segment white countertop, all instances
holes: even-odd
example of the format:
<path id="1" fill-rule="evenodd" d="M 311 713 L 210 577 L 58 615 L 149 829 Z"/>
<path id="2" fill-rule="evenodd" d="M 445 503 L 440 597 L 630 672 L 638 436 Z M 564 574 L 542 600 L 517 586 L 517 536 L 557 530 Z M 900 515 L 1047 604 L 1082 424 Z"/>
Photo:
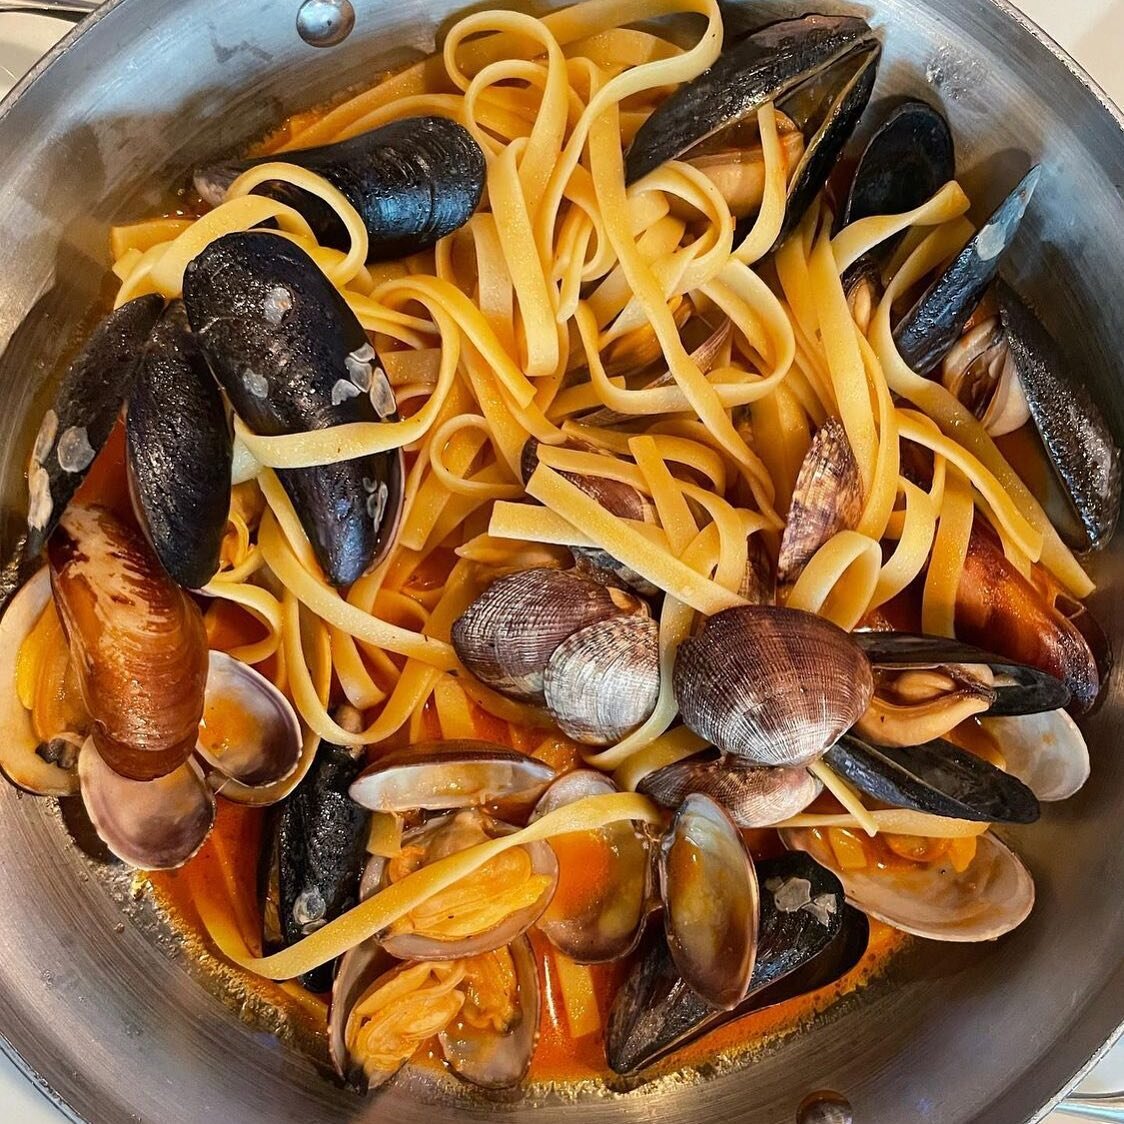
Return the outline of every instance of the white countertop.
<path id="1" fill-rule="evenodd" d="M 1016 4 L 1080 62 L 1119 105 L 1124 106 L 1124 68 L 1120 67 L 1121 50 L 1124 45 L 1124 0 L 1015 0 Z M 39 16 L 0 12 L 0 97 L 66 29 L 68 25 Z M 58 1124 L 63 1118 L 7 1060 L 0 1055 L 0 1121 L 16 1124 Z M 1124 1090 L 1124 1041 L 1119 1043 L 1084 1086 L 1087 1091 Z M 1059 1113 L 1050 1116 L 1048 1124 L 1065 1124 L 1076 1119 Z"/>

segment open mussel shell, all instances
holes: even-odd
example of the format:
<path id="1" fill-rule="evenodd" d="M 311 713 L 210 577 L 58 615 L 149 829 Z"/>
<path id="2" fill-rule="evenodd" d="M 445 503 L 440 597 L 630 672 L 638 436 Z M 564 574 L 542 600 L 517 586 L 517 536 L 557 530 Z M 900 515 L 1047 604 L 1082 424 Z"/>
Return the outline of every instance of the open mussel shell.
<path id="1" fill-rule="evenodd" d="M 959 641 L 941 637 L 891 632 L 871 631 L 852 633 L 852 638 L 876 668 L 901 670 L 939 667 L 943 665 L 981 665 L 989 667 L 995 676 L 995 699 L 988 711 L 989 715 L 1017 715 L 1057 709 L 1070 703 L 1070 693 L 1065 683 L 1035 667 L 1007 660 L 998 655 Z"/>
<path id="2" fill-rule="evenodd" d="M 78 772 L 85 809 L 99 836 L 113 854 L 130 866 L 148 870 L 177 868 L 187 862 L 201 847 L 213 827 L 215 816 L 215 798 L 195 761 L 188 761 L 170 773 L 149 781 L 130 780 L 118 774 L 102 759 L 92 739 L 88 739 L 79 754 Z"/>
<path id="3" fill-rule="evenodd" d="M 42 567 L 26 583 L 10 602 L 0 620 L 0 770 L 12 784 L 37 795 L 62 797 L 75 794 L 79 782 L 73 768 L 63 768 L 47 760 L 39 753 L 40 741 L 35 732 L 29 712 L 25 710 L 18 697 L 16 683 L 19 654 L 24 641 L 52 600 L 48 568 Z"/>
<path id="4" fill-rule="evenodd" d="M 851 969 L 865 952 L 869 928 L 847 912 L 839 879 L 805 854 L 792 853 L 758 863 L 761 902 L 756 963 L 746 997 L 729 1012 L 706 1003 L 681 977 L 661 933 L 653 929 L 646 938 L 634 968 L 616 997 L 608 1022 L 606 1042 L 607 1062 L 617 1074 L 634 1074 L 713 1029 L 761 1007 L 828 985 Z M 794 986 L 784 988 L 790 978 Z"/>
<path id="5" fill-rule="evenodd" d="M 67 636 L 83 699 L 93 721 L 93 738 L 102 757 L 118 774 L 138 780 L 150 780 L 179 768 L 194 751 L 203 710 L 208 661 L 205 632 L 199 607 L 167 576 L 143 536 L 104 508 L 70 505 L 47 547 L 55 603 Z"/>
<path id="6" fill-rule="evenodd" d="M 283 780 L 294 772 L 300 759 L 302 740 L 300 723 L 292 704 L 272 683 L 253 668 L 222 651 L 212 650 L 209 654 L 209 667 L 204 700 L 204 709 L 197 750 L 200 756 L 211 766 L 247 787 L 265 786 Z"/>
<path id="7" fill-rule="evenodd" d="M 536 798 L 555 778 L 555 771 L 545 763 L 514 750 L 484 741 L 454 740 L 419 744 L 383 756 L 365 770 L 350 786 L 351 799 L 366 808 L 379 812 L 406 813 L 418 810 L 440 811 L 489 805 L 508 800 L 530 800 Z"/>
<path id="8" fill-rule="evenodd" d="M 920 375 L 931 372 L 960 337 L 969 319 L 985 292 L 996 278 L 1004 253 L 1013 241 L 1040 176 L 1040 168 L 1035 166 L 1024 178 L 972 238 L 947 268 L 930 286 L 894 329 L 894 339 L 903 360 Z"/>
<path id="9" fill-rule="evenodd" d="M 629 593 L 608 587 L 580 573 L 543 568 L 535 568 L 502 576 L 484 591 L 460 616 L 452 628 L 452 643 L 465 667 L 485 684 L 513 697 L 542 704 L 545 667 L 560 644 L 578 630 L 620 614 L 640 611 L 641 603 Z"/>
<path id="10" fill-rule="evenodd" d="M 693 990 L 710 1005 L 729 1010 L 744 998 L 753 972 L 756 953 L 759 903 L 757 878 L 752 859 L 736 825 L 719 805 L 702 794 L 691 794 L 680 806 L 660 847 L 659 866 L 667 942 L 678 971 Z"/>
<path id="11" fill-rule="evenodd" d="M 1087 782 L 1090 772 L 1089 752 L 1083 736 L 1073 719 L 1062 709 L 1030 715 L 986 718 L 982 722 L 983 728 L 994 740 L 1004 759 L 1006 771 L 1018 778 L 1032 791 L 1039 801 L 1048 802 L 1064 800 L 1075 794 Z"/>
<path id="12" fill-rule="evenodd" d="M 1040 814 L 1038 802 L 1030 788 L 1015 776 L 946 741 L 936 740 L 913 746 L 875 746 L 847 734 L 824 755 L 832 769 L 860 791 L 887 805 L 961 820 L 1022 824 L 1035 822 Z"/>
<path id="13" fill-rule="evenodd" d="M 565 956 L 581 964 L 601 963 L 618 959 L 633 950 L 644 928 L 652 887 L 653 864 L 648 839 L 629 822 L 621 821 L 590 832 L 579 832 L 556 836 L 551 842 L 559 867 L 558 886 L 548 907 L 536 926 Z M 594 770 L 579 770 L 558 778 L 542 796 L 532 816 L 532 821 L 578 799 L 617 791 L 611 779 Z"/>
<path id="14" fill-rule="evenodd" d="M 369 391 L 386 378 L 357 318 L 309 255 L 289 240 L 263 230 L 228 234 L 209 244 L 185 269 L 183 297 L 191 325 L 201 348 L 241 419 L 255 433 L 268 436 L 299 433 L 355 422 L 375 422 L 394 415 L 393 405 L 379 413 Z M 403 469 L 400 449 L 307 468 L 278 470 L 277 475 L 290 497 L 326 577 L 335 586 L 349 585 L 378 562 L 393 541 L 403 508 Z"/>
<path id="15" fill-rule="evenodd" d="M 155 294 L 133 299 L 110 313 L 96 326 L 63 376 L 53 404 L 44 415 L 34 443 L 28 475 L 29 498 L 28 527 L 25 554 L 33 558 L 40 553 L 95 458 L 108 439 L 135 378 L 144 345 L 163 308 L 163 299 Z"/>
<path id="16" fill-rule="evenodd" d="M 128 401 L 126 432 L 128 481 L 139 520 L 164 569 L 185 589 L 200 589 L 217 573 L 230 500 L 232 453 L 232 434 L 221 394 L 188 325 L 182 301 L 171 303 L 149 336 Z"/>
<path id="17" fill-rule="evenodd" d="M 551 655 L 544 672 L 544 695 L 546 706 L 564 733 L 578 742 L 591 745 L 607 745 L 618 742 L 646 721 L 657 705 L 660 687 L 658 624 L 647 616 L 618 616 L 589 625 L 564 640 Z"/>
<path id="18" fill-rule="evenodd" d="M 869 915 L 912 935 L 950 942 L 971 942 L 993 940 L 1017 927 L 1030 914 L 1035 898 L 1034 881 L 1022 861 L 990 831 L 977 837 L 977 853 L 965 871 L 957 872 L 949 861 L 921 865 L 906 861 L 885 869 L 872 866 L 856 870 L 840 870 L 826 835 L 817 829 L 784 829 L 781 836 L 788 847 L 806 852 L 837 875 L 843 885 L 849 902 Z"/>
<path id="19" fill-rule="evenodd" d="M 845 632 L 814 614 L 771 606 L 746 606 L 722 611 L 707 620 L 698 634 L 680 645 L 674 669 L 674 689 L 684 724 L 723 752 L 761 766 L 799 766 L 814 761 L 865 713 L 873 693 L 873 677 L 868 660 Z"/>
<path id="20" fill-rule="evenodd" d="M 767 767 L 748 764 L 731 755 L 721 758 L 709 751 L 649 773 L 637 784 L 637 790 L 649 796 L 664 807 L 675 809 L 692 793 L 702 793 L 722 806 L 740 828 L 762 828 L 781 822 L 802 811 L 820 794 L 822 783 L 804 768 Z"/>
<path id="21" fill-rule="evenodd" d="M 512 1088 L 520 1083 L 529 1069 L 539 1032 L 540 998 L 538 970 L 531 944 L 526 936 L 519 936 L 505 948 L 490 955 L 509 959 L 514 978 L 504 983 L 511 988 L 510 1007 L 500 1026 L 495 1025 L 495 1017 L 484 1019 L 475 1007 L 473 982 L 467 980 L 465 1007 L 437 1036 L 450 1069 L 460 1079 L 479 1088 L 493 1090 Z M 470 960 L 465 967 L 471 975 L 477 964 Z"/>
<path id="22" fill-rule="evenodd" d="M 368 261 L 386 260 L 407 256 L 427 248 L 465 224 L 478 206 L 486 179 L 485 158 L 479 146 L 463 126 L 446 118 L 430 116 L 402 119 L 336 143 L 315 148 L 292 150 L 260 158 L 203 167 L 194 174 L 194 185 L 201 196 L 214 206 L 222 202 L 231 183 L 244 171 L 255 166 L 276 161 L 295 164 L 324 177 L 345 195 L 362 217 L 369 236 Z M 349 239 L 337 212 L 318 197 L 291 184 L 277 181 L 260 185 L 254 190 L 291 205 L 307 219 L 321 244 L 346 249 Z"/>
<path id="23" fill-rule="evenodd" d="M 1028 407 L 1056 473 L 1085 530 L 1087 541 L 1078 545 L 1092 550 L 1104 546 L 1113 535 L 1119 516 L 1121 491 L 1121 453 L 1104 417 L 1085 384 L 1062 355 L 1054 339 L 1012 288 L 1000 282 L 997 289 L 1002 325 Z"/>

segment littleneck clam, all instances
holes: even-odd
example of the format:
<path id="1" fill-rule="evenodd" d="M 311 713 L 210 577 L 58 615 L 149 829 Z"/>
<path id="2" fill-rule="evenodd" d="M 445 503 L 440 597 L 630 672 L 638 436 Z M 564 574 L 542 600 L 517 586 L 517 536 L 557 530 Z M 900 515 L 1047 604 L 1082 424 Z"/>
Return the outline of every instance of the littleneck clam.
<path id="1" fill-rule="evenodd" d="M 162 776 L 146 781 L 132 780 L 120 775 L 104 761 L 91 737 L 83 747 L 78 758 L 78 772 L 84 806 L 99 836 L 116 856 L 129 865 L 142 869 L 169 869 L 181 866 L 199 850 L 213 826 L 215 815 L 215 798 L 195 761 L 188 761 Z"/>
<path id="2" fill-rule="evenodd" d="M 64 374 L 51 408 L 45 413 L 36 437 L 28 473 L 29 500 L 28 535 L 24 550 L 27 558 L 39 555 L 96 456 L 107 440 L 134 381 L 144 345 L 163 308 L 162 298 L 150 294 L 128 302 L 110 313 L 98 324 Z"/>
<path id="3" fill-rule="evenodd" d="M 493 583 L 464 612 L 452 627 L 452 642 L 464 666 L 482 682 L 513 697 L 542 704 L 544 700 L 543 689 L 545 669 L 556 648 L 577 630 L 624 613 L 639 613 L 642 604 L 629 593 L 607 587 L 579 573 L 543 568 L 537 568 L 505 575 Z"/>
<path id="4" fill-rule="evenodd" d="M 649 906 L 653 869 L 648 839 L 630 823 L 624 820 L 590 832 L 568 833 L 550 840 L 559 865 L 558 885 L 548 907 L 537 923 L 537 928 L 566 956 L 579 963 L 591 964 L 616 960 L 630 952 L 640 938 Z M 577 770 L 556 780 L 536 805 L 532 821 L 578 799 L 617 791 L 611 779 L 594 770 Z"/>
<path id="5" fill-rule="evenodd" d="M 456 740 L 420 744 L 382 756 L 352 782 L 349 792 L 352 800 L 371 810 L 394 813 L 406 813 L 418 810 L 443 811 L 490 805 L 504 800 L 534 800 L 555 778 L 555 771 L 545 763 L 511 749 L 483 741 Z"/>
<path id="6" fill-rule="evenodd" d="M 1031 715 L 1004 717 L 989 717 L 982 720 L 983 729 L 994 741 L 1004 760 L 1004 769 L 1023 782 L 1041 802 L 1064 801 L 1081 789 L 1090 776 L 1090 759 L 1084 737 L 1074 721 L 1064 710 L 1053 710 Z"/>
<path id="7" fill-rule="evenodd" d="M 800 766 L 814 761 L 864 714 L 874 691 L 871 665 L 849 635 L 829 622 L 809 613 L 771 606 L 745 606 L 722 611 L 708 619 L 698 634 L 681 644 L 674 668 L 674 689 L 684 724 L 723 752 L 757 765 Z"/>
<path id="8" fill-rule="evenodd" d="M 350 1018 L 358 1000 L 367 992 L 372 983 L 396 967 L 398 963 L 376 940 L 368 939 L 345 952 L 340 958 L 331 985 L 327 1028 L 329 1057 L 338 1076 L 362 1092 L 389 1079 L 398 1067 L 383 1076 L 383 1071 L 364 1065 L 365 1058 L 352 1049 L 356 1042 L 356 1032 L 359 1028 L 359 1019 Z M 400 1065 L 409 1059 L 403 1058 Z"/>
<path id="9" fill-rule="evenodd" d="M 239 416 L 253 432 L 268 436 L 297 433 L 355 422 L 377 422 L 381 419 L 368 393 L 376 357 L 360 324 L 332 284 L 302 249 L 273 233 L 252 231 L 226 235 L 209 244 L 188 266 L 184 278 L 184 302 L 197 339 Z M 278 470 L 327 579 L 336 586 L 349 585 L 376 563 L 392 542 L 401 513 L 403 476 L 401 451 L 395 450 L 307 468 Z"/>
<path id="10" fill-rule="evenodd" d="M 546 666 L 543 677 L 545 705 L 564 733 L 583 744 L 608 745 L 621 740 L 644 722 L 656 707 L 660 686 L 658 624 L 648 616 L 616 616 L 587 626 L 572 634 L 555 649 Z"/>
<path id="11" fill-rule="evenodd" d="M 220 392 L 188 326 L 183 304 L 177 301 L 167 308 L 148 339 L 128 401 L 126 424 L 127 463 L 130 489 L 139 520 L 162 565 L 182 587 L 199 590 L 216 574 L 230 499 L 232 436 Z"/>
<path id="12" fill-rule="evenodd" d="M 465 224 L 479 204 L 486 178 L 484 154 L 464 126 L 443 117 L 404 118 L 337 143 L 315 148 L 293 150 L 259 158 L 214 165 L 200 169 L 193 178 L 197 192 L 213 206 L 222 202 L 231 183 L 245 170 L 274 160 L 294 164 L 321 175 L 339 189 L 358 211 L 370 235 L 368 260 L 379 261 L 401 257 L 427 248 Z M 316 196 L 287 182 L 273 181 L 257 186 L 255 193 L 268 195 L 294 207 L 306 218 L 321 244 L 346 249 L 347 233 L 336 212 Z"/>
<path id="13" fill-rule="evenodd" d="M 126 777 L 143 781 L 169 773 L 181 766 L 195 749 L 209 664 L 201 611 L 163 571 L 144 538 L 103 508 L 70 505 L 50 541 L 48 555 L 55 602 L 67 636 L 83 699 L 93 721 L 93 741 L 109 766 Z"/>
<path id="14" fill-rule="evenodd" d="M 989 831 L 978 837 L 975 856 L 965 870 L 959 871 L 946 858 L 928 864 L 903 861 L 884 869 L 869 864 L 861 869 L 841 869 L 823 832 L 818 829 L 784 829 L 782 837 L 789 848 L 804 851 L 837 875 L 844 887 L 848 901 L 869 915 L 906 932 L 936 940 L 967 942 L 993 940 L 1017 927 L 1032 910 L 1035 896 L 1033 879 L 1020 859 Z"/>

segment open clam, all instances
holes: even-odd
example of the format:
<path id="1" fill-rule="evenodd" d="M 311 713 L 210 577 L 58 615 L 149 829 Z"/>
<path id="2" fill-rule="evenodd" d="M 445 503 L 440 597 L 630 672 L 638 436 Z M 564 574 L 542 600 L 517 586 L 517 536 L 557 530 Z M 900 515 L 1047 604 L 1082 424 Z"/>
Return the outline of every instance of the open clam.
<path id="1" fill-rule="evenodd" d="M 1074 795 L 1086 782 L 1090 773 L 1089 753 L 1084 738 L 1073 719 L 1063 710 L 1053 710 L 1031 715 L 987 718 L 982 721 L 983 728 L 994 741 L 1005 762 L 1005 770 L 1019 779 L 1043 802 L 1060 801 Z"/>

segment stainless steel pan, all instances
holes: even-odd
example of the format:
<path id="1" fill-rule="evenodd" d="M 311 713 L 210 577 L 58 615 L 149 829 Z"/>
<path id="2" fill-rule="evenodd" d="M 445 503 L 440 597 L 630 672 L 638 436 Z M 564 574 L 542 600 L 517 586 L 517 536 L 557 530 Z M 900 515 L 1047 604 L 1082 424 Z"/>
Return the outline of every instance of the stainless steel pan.
<path id="1" fill-rule="evenodd" d="M 670 1082 L 574 1104 L 558 1096 L 494 1107 L 435 1101 L 433 1092 L 395 1090 L 367 1103 L 325 1083 L 305 1056 L 241 1022 L 190 974 L 190 958 L 129 897 L 127 886 L 100 874 L 69 842 L 52 807 L 0 785 L 0 1028 L 6 1047 L 68 1112 L 97 1124 L 193 1124 L 210 1118 L 257 1124 L 360 1120 L 399 1122 L 507 1117 L 551 1121 L 789 1122 L 807 1090 L 830 1086 L 849 1096 L 860 1124 L 1010 1124 L 1039 1118 L 1112 1039 L 1124 1014 L 1124 755 L 1124 701 L 1115 683 L 1105 706 L 1087 726 L 1095 770 L 1086 791 L 1016 837 L 1038 880 L 1039 902 L 1028 925 L 994 946 L 956 947 L 919 942 L 884 981 L 840 1004 L 820 1021 L 744 1066 L 723 1067 L 709 1079 Z M 459 0 L 358 0 L 354 34 L 329 52 L 314 51 L 296 35 L 294 0 L 116 0 L 74 31 L 0 106 L 0 449 L 0 538 L 12 542 L 23 510 L 29 411 L 42 384 L 99 298 L 107 266 L 106 229 L 113 221 L 149 213 L 198 159 L 232 150 L 291 112 L 377 74 L 379 64 L 426 49 Z M 982 210 L 1034 159 L 1046 168 L 1012 268 L 1091 383 L 1120 435 L 1124 427 L 1124 120 L 1073 63 L 1001 0 L 875 0 L 861 7 L 886 33 L 880 95 L 914 92 L 942 101 L 955 126 L 965 180 Z M 1117 642 L 1124 636 L 1124 539 L 1095 562 L 1097 612 Z M 731 4 L 731 19 L 763 21 L 795 4 Z M 143 924 L 122 921 L 123 901 Z"/>

